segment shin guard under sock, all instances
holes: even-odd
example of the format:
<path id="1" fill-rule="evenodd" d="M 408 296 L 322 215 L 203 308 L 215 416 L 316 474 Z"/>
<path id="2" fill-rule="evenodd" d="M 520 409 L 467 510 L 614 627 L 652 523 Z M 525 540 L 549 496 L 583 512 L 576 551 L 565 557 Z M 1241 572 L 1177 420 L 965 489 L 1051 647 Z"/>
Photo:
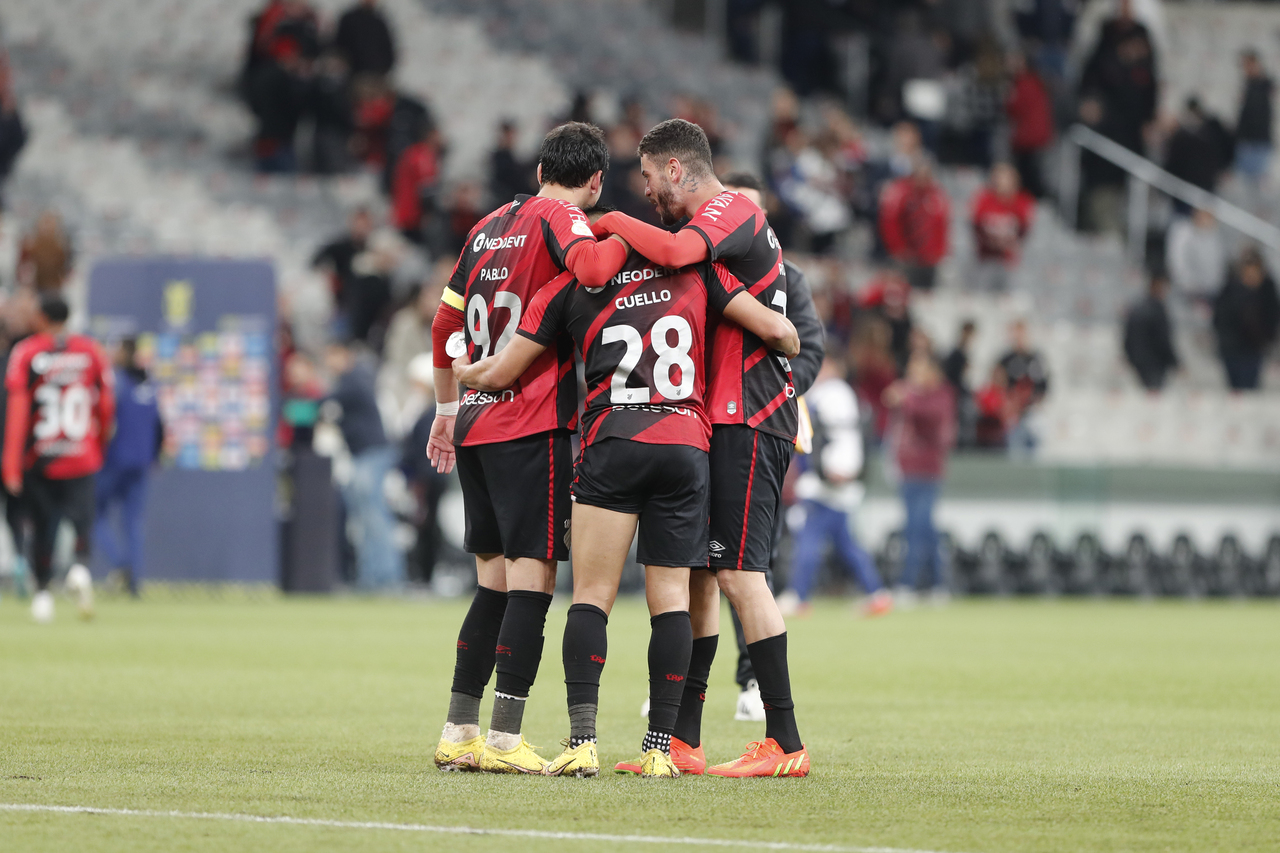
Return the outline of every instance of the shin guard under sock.
<path id="1" fill-rule="evenodd" d="M 694 749 L 700 745 L 700 731 L 705 695 L 708 685 L 710 670 L 716 654 L 718 643 L 718 635 L 693 639 L 688 673 L 684 686 L 673 735 Z"/>
<path id="2" fill-rule="evenodd" d="M 673 734 L 689 667 L 692 643 L 692 628 L 688 611 L 674 611 L 660 614 L 651 618 L 651 636 L 648 652 L 650 692 L 649 731 L 668 735 Z"/>
<path id="3" fill-rule="evenodd" d="M 479 725 L 479 702 L 495 666 L 495 648 L 506 608 L 507 594 L 481 586 L 477 588 L 473 601 L 459 632 L 452 692 L 455 698 L 451 701 L 448 722 L 460 725 Z M 470 697 L 476 701 L 470 702 L 461 697 Z"/>
<path id="4" fill-rule="evenodd" d="M 543 652 L 545 619 L 553 596 L 549 594 L 526 590 L 510 590 L 507 595 L 507 604 L 495 651 L 496 666 L 495 699 L 491 727 L 493 731 L 515 734 L 520 733 L 524 708 L 532 685 L 536 678 Z"/>
<path id="5" fill-rule="evenodd" d="M 748 648 L 756 674 L 766 714 L 766 737 L 774 739 L 786 754 L 795 753 L 803 747 L 798 731 L 794 713 L 794 706 L 791 694 L 787 653 L 787 634 L 785 633 L 749 644 Z"/>
<path id="6" fill-rule="evenodd" d="M 575 748 L 585 742 L 596 740 L 596 719 L 601 674 L 607 658 L 607 614 L 597 606 L 586 604 L 573 604 L 568 611 L 562 649 L 570 724 L 570 748 Z"/>

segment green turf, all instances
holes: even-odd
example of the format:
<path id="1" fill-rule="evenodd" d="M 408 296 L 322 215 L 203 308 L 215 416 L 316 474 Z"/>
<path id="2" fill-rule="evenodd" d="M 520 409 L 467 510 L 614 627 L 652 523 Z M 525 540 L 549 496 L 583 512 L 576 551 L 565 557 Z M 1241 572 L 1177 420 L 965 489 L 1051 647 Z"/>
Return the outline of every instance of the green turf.
<path id="1" fill-rule="evenodd" d="M 808 780 L 632 779 L 570 780 L 439 774 L 429 764 L 445 706 L 462 603 L 341 600 L 105 603 L 95 624 L 78 624 L 64 601 L 54 626 L 32 626 L 21 603 L 7 597 L 0 605 L 0 802 L 299 816 L 351 820 L 748 839 L 955 851 L 1280 850 L 1280 608 L 1273 603 L 970 602 L 861 621 L 842 603 L 827 603 L 791 627 L 792 672 L 801 729 L 811 750 L 814 772 Z M 177 850 L 586 850 L 600 843 L 444 836 L 376 830 L 235 824 L 179 819 L 0 812 L 0 850 L 114 851 Z M 638 753 L 647 625 L 642 603 L 626 600 L 615 611 L 601 707 L 601 760 L 611 763 Z M 565 613 L 559 600 L 549 621 L 544 676 L 527 709 L 525 734 L 549 756 L 567 731 L 558 650 Z M 732 643 L 723 644 L 706 708 L 705 741 L 710 759 L 729 759 L 763 727 L 733 721 Z"/>

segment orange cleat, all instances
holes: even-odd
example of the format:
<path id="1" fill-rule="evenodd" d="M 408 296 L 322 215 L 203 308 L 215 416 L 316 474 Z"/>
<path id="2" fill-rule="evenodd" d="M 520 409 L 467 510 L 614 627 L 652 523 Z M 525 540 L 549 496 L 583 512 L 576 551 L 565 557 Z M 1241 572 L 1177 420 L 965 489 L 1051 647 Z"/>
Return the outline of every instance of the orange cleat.
<path id="1" fill-rule="evenodd" d="M 642 769 L 641 759 L 631 761 L 626 761 L 620 762 L 615 765 L 614 772 L 621 775 L 641 775 Z"/>
<path id="2" fill-rule="evenodd" d="M 886 590 L 882 589 L 868 598 L 864 604 L 862 610 L 862 615 L 866 618 L 874 618 L 887 614 L 893 610 L 893 599 L 891 594 Z"/>
<path id="3" fill-rule="evenodd" d="M 691 747 L 680 739 L 672 737 L 670 743 L 670 754 L 673 762 L 683 775 L 703 775 L 706 771 L 707 763 L 704 751 L 701 744 L 697 747 Z"/>
<path id="4" fill-rule="evenodd" d="M 762 777 L 803 777 L 809 775 L 810 763 L 807 751 L 803 746 L 799 752 L 789 754 L 785 753 L 773 738 L 769 738 L 763 741 L 750 743 L 742 756 L 734 761 L 708 768 L 705 774 L 710 775 L 735 778 Z"/>

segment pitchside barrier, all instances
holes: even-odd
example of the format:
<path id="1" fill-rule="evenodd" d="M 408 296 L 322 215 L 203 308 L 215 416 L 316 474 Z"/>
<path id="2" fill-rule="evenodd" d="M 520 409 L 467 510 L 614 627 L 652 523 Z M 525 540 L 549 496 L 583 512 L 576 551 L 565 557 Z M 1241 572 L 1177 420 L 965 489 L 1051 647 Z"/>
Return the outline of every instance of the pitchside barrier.
<path id="1" fill-rule="evenodd" d="M 96 264 L 89 279 L 89 331 L 108 348 L 126 337 L 137 337 L 139 354 L 154 381 L 166 432 L 160 462 L 152 473 L 147 501 L 143 576 L 148 580 L 212 583 L 279 584 L 278 518 L 276 510 L 277 476 L 273 439 L 277 391 L 275 344 L 276 294 L 273 267 L 266 261 L 159 258 L 107 260 Z M 100 558 L 94 574 L 109 569 Z"/>

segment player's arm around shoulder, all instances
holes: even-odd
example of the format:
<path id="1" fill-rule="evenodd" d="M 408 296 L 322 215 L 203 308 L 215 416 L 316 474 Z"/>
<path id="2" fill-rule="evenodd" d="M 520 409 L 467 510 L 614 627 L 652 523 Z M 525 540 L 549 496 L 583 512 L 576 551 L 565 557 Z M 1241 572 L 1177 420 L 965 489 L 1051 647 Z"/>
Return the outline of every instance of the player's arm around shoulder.
<path id="1" fill-rule="evenodd" d="M 453 361 L 454 374 L 457 381 L 466 387 L 481 391 L 500 391 L 513 385 L 547 348 L 546 344 L 538 343 L 521 334 L 516 334 L 501 352 L 471 364 L 465 355 Z"/>
<path id="2" fill-rule="evenodd" d="M 727 319 L 759 337 L 770 348 L 779 351 L 789 359 L 800 353 L 800 340 L 795 327 L 785 315 L 764 305 L 720 264 L 714 264 L 711 269 L 708 286 L 720 293 L 712 302 L 723 302 L 722 314 Z"/>

